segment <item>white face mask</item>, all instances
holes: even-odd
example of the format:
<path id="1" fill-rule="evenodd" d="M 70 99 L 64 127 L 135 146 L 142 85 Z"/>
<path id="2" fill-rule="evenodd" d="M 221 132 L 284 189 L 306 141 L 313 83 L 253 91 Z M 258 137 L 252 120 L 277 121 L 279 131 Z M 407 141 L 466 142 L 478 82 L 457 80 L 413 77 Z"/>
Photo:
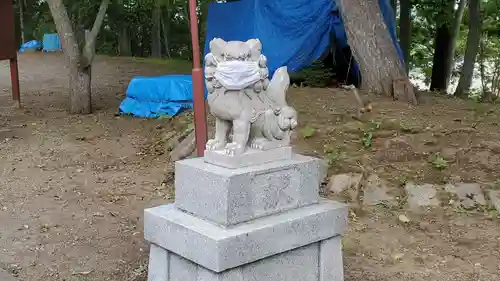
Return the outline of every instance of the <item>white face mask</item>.
<path id="1" fill-rule="evenodd" d="M 248 87 L 256 83 L 261 79 L 260 75 L 258 62 L 250 61 L 240 61 L 236 60 L 234 61 L 224 61 L 218 63 L 214 77 L 228 90 L 240 90 Z"/>

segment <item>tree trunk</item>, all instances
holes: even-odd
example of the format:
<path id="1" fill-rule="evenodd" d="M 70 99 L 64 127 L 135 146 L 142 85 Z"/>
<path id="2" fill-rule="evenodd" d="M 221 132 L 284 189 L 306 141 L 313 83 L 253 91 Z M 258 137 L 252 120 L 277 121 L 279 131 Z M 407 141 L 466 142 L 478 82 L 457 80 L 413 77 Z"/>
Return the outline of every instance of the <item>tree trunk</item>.
<path id="1" fill-rule="evenodd" d="M 76 65 L 72 65 L 70 68 L 70 84 L 69 82 L 70 90 L 70 113 L 75 114 L 88 114 L 92 112 L 91 91 L 91 66 L 81 68 Z"/>
<path id="2" fill-rule="evenodd" d="M 448 56 L 447 60 L 448 64 L 446 67 L 447 83 L 445 84 L 449 85 L 450 80 L 452 76 L 452 72 L 454 68 L 455 64 L 455 55 L 456 45 L 457 39 L 459 34 L 463 16 L 467 0 L 460 0 L 457 10 L 456 10 L 452 27 L 452 31 L 450 41 L 449 47 L 450 49 L 447 54 Z"/>
<path id="3" fill-rule="evenodd" d="M 119 12 L 120 16 L 120 22 L 118 44 L 118 49 L 120 56 L 131 56 L 131 42 L 129 34 L 128 26 L 124 17 L 125 10 L 124 9 L 124 1 L 122 0 L 117 0 L 116 4 L 118 7 Z"/>
<path id="4" fill-rule="evenodd" d="M 464 63 L 462 69 L 458 85 L 454 95 L 459 96 L 463 96 L 468 95 L 472 81 L 474 69 L 475 64 L 480 42 L 481 36 L 481 29 L 480 6 L 480 0 L 470 0 L 469 7 L 469 29 L 466 48 L 464 59 Z"/>
<path id="5" fill-rule="evenodd" d="M 484 60 L 485 60 L 484 44 L 484 40 L 480 40 L 479 54 L 479 58 L 480 64 L 479 62 L 480 70 L 480 74 L 481 80 L 482 90 L 483 96 L 487 89 L 487 84 L 486 77 Z"/>
<path id="6" fill-rule="evenodd" d="M 436 30 L 433 64 L 430 89 L 433 91 L 446 91 L 448 84 L 448 77 L 446 71 L 451 62 L 449 60 L 450 56 L 449 56 L 451 40 L 450 23 L 447 21 L 438 26 L 437 31 Z M 447 0 L 447 7 L 440 13 L 444 15 L 450 11 L 454 11 L 454 1 Z"/>
<path id="7" fill-rule="evenodd" d="M 400 0 L 400 32 L 399 37 L 405 63 L 406 71 L 408 74 L 410 67 L 411 37 L 412 39 L 411 30 L 411 0 Z"/>
<path id="8" fill-rule="evenodd" d="M 151 41 L 152 39 L 151 50 L 151 56 L 153 57 L 160 58 L 161 56 L 161 12 L 162 12 L 161 8 L 159 4 L 155 4 L 153 8 L 152 15 L 152 19 L 153 23 Z"/>
<path id="9" fill-rule="evenodd" d="M 170 25 L 171 15 L 170 10 L 170 6 L 167 1 L 166 16 L 166 20 L 162 13 L 161 20 L 161 21 L 163 29 L 164 43 L 165 49 L 165 53 L 168 58 L 171 58 L 169 42 Z"/>
<path id="10" fill-rule="evenodd" d="M 338 2 L 348 39 L 349 44 L 359 65 L 362 78 L 362 88 L 373 92 L 395 97 L 393 90 L 393 86 L 396 81 L 410 83 L 405 71 L 404 67 L 399 57 L 386 25 L 383 20 L 378 0 L 340 0 Z M 410 103 L 417 103 L 413 91 L 406 98 Z"/>
<path id="11" fill-rule="evenodd" d="M 20 0 L 19 2 L 20 16 L 20 28 L 21 40 L 21 44 L 24 44 L 26 39 L 25 38 L 24 18 L 24 0 Z"/>
<path id="12" fill-rule="evenodd" d="M 449 57 L 447 53 L 449 50 L 449 43 L 451 35 L 449 29 L 447 25 L 443 25 L 437 29 L 436 37 L 435 42 L 435 47 L 432 72 L 430 89 L 433 91 L 446 91 L 448 86 L 447 81 L 446 69 L 448 64 L 451 64 L 448 60 Z"/>
<path id="13" fill-rule="evenodd" d="M 69 73 L 69 90 L 70 102 L 69 111 L 73 114 L 90 114 L 92 110 L 91 105 L 91 67 L 95 53 L 95 42 L 104 20 L 107 8 L 109 4 L 110 0 L 102 0 L 96 19 L 91 30 L 85 32 L 85 43 L 82 50 L 80 50 L 67 10 L 62 0 L 48 0 L 49 7 L 59 35 L 62 41 L 62 45 L 67 62 Z"/>

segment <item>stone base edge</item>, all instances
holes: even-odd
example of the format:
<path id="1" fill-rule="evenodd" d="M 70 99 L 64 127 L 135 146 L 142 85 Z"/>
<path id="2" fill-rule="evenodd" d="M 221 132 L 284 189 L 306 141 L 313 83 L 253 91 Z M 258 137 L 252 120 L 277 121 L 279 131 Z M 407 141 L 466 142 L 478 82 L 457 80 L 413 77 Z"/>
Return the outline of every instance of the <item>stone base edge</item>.
<path id="1" fill-rule="evenodd" d="M 254 166 L 265 164 L 271 162 L 279 161 L 288 160 L 292 159 L 292 148 L 288 146 L 289 147 L 282 147 L 263 151 L 249 148 L 244 154 L 235 156 L 229 156 L 224 154 L 224 151 L 217 151 L 205 150 L 203 158 L 205 162 L 218 166 L 232 169 L 236 169 L 245 167 Z"/>
<path id="2" fill-rule="evenodd" d="M 343 281 L 343 263 L 340 236 L 331 238 L 297 248 L 247 264 L 221 272 L 215 272 L 154 244 L 151 245 L 149 261 L 148 281 L 248 281 Z"/>
<path id="3" fill-rule="evenodd" d="M 180 256 L 215 272 L 220 272 L 313 243 L 343 234 L 347 227 L 347 207 L 343 204 L 323 199 L 320 203 L 243 223 L 229 228 L 223 228 L 177 209 L 173 204 L 161 206 L 145 210 L 145 225 L 144 231 L 146 240 Z"/>

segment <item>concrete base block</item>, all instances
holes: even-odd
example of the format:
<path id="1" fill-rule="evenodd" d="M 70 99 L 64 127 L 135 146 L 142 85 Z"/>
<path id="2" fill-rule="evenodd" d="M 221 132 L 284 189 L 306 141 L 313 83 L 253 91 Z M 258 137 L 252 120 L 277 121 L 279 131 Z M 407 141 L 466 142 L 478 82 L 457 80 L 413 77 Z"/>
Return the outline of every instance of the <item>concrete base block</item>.
<path id="1" fill-rule="evenodd" d="M 207 163 L 201 158 L 189 159 L 176 162 L 175 175 L 176 198 L 175 203 L 178 208 L 225 227 L 288 210 L 317 203 L 319 199 L 319 187 L 325 171 L 322 160 L 300 155 L 293 155 L 292 159 L 237 169 L 230 169 L 217 166 Z"/>
<path id="2" fill-rule="evenodd" d="M 236 156 L 229 156 L 225 154 L 223 150 L 218 151 L 214 151 L 206 150 L 204 154 L 204 161 L 208 163 L 227 168 L 234 169 L 252 166 L 265 164 L 271 162 L 277 161 L 288 160 L 292 159 L 292 148 L 288 146 L 289 147 L 283 147 L 267 150 L 266 151 L 254 149 L 249 148 L 244 154 Z"/>
<path id="3" fill-rule="evenodd" d="M 220 272 L 214 272 L 178 255 L 153 244 L 151 246 L 148 281 L 343 281 L 343 269 L 340 236 L 336 236 L 328 239 L 297 248 L 247 264 Z"/>
<path id="4" fill-rule="evenodd" d="M 146 240 L 215 272 L 220 272 L 307 245 L 343 234 L 347 227 L 347 209 L 345 205 L 325 199 L 320 203 L 243 223 L 229 228 L 223 228 L 184 212 L 171 205 L 167 205 L 145 210 L 145 218 L 144 235 Z"/>

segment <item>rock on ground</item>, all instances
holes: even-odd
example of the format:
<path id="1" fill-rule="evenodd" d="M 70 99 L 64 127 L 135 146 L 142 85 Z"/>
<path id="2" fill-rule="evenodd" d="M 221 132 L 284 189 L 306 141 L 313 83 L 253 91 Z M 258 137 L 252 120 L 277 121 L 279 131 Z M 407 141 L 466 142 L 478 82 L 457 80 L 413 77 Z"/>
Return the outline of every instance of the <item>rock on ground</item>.
<path id="1" fill-rule="evenodd" d="M 419 185 L 412 183 L 407 183 L 405 187 L 406 192 L 408 197 L 408 204 L 411 210 L 417 210 L 422 207 L 426 207 L 439 206 L 440 202 L 437 196 L 437 189 L 435 185 L 429 184 L 425 184 Z"/>
<path id="2" fill-rule="evenodd" d="M 489 190 L 487 194 L 488 194 L 489 199 L 493 207 L 500 213 L 500 190 Z M 500 270 L 500 266 L 499 264 L 499 268 Z"/>
<path id="3" fill-rule="evenodd" d="M 455 204 L 467 209 L 474 208 L 477 204 L 482 206 L 486 205 L 486 201 L 483 194 L 480 184 L 476 183 L 460 183 L 456 184 L 445 184 L 445 190 L 451 194 L 456 195 L 458 200 Z"/>
<path id="4" fill-rule="evenodd" d="M 3 281 L 14 281 L 17 279 L 14 277 L 8 272 L 2 269 L 0 269 L 0 280 Z"/>
<path id="5" fill-rule="evenodd" d="M 356 173 L 347 173 L 345 174 L 339 174 L 331 176 L 328 185 L 328 189 L 336 195 L 345 199 L 346 196 L 349 201 L 353 200 L 357 197 L 356 191 L 356 187 L 359 185 L 363 175 Z"/>
<path id="6" fill-rule="evenodd" d="M 391 203 L 395 202 L 395 197 L 389 194 L 389 190 L 388 183 L 377 175 L 373 174 L 368 177 L 366 186 L 364 187 L 363 204 L 369 206 L 373 206 L 382 203 L 387 202 Z"/>

